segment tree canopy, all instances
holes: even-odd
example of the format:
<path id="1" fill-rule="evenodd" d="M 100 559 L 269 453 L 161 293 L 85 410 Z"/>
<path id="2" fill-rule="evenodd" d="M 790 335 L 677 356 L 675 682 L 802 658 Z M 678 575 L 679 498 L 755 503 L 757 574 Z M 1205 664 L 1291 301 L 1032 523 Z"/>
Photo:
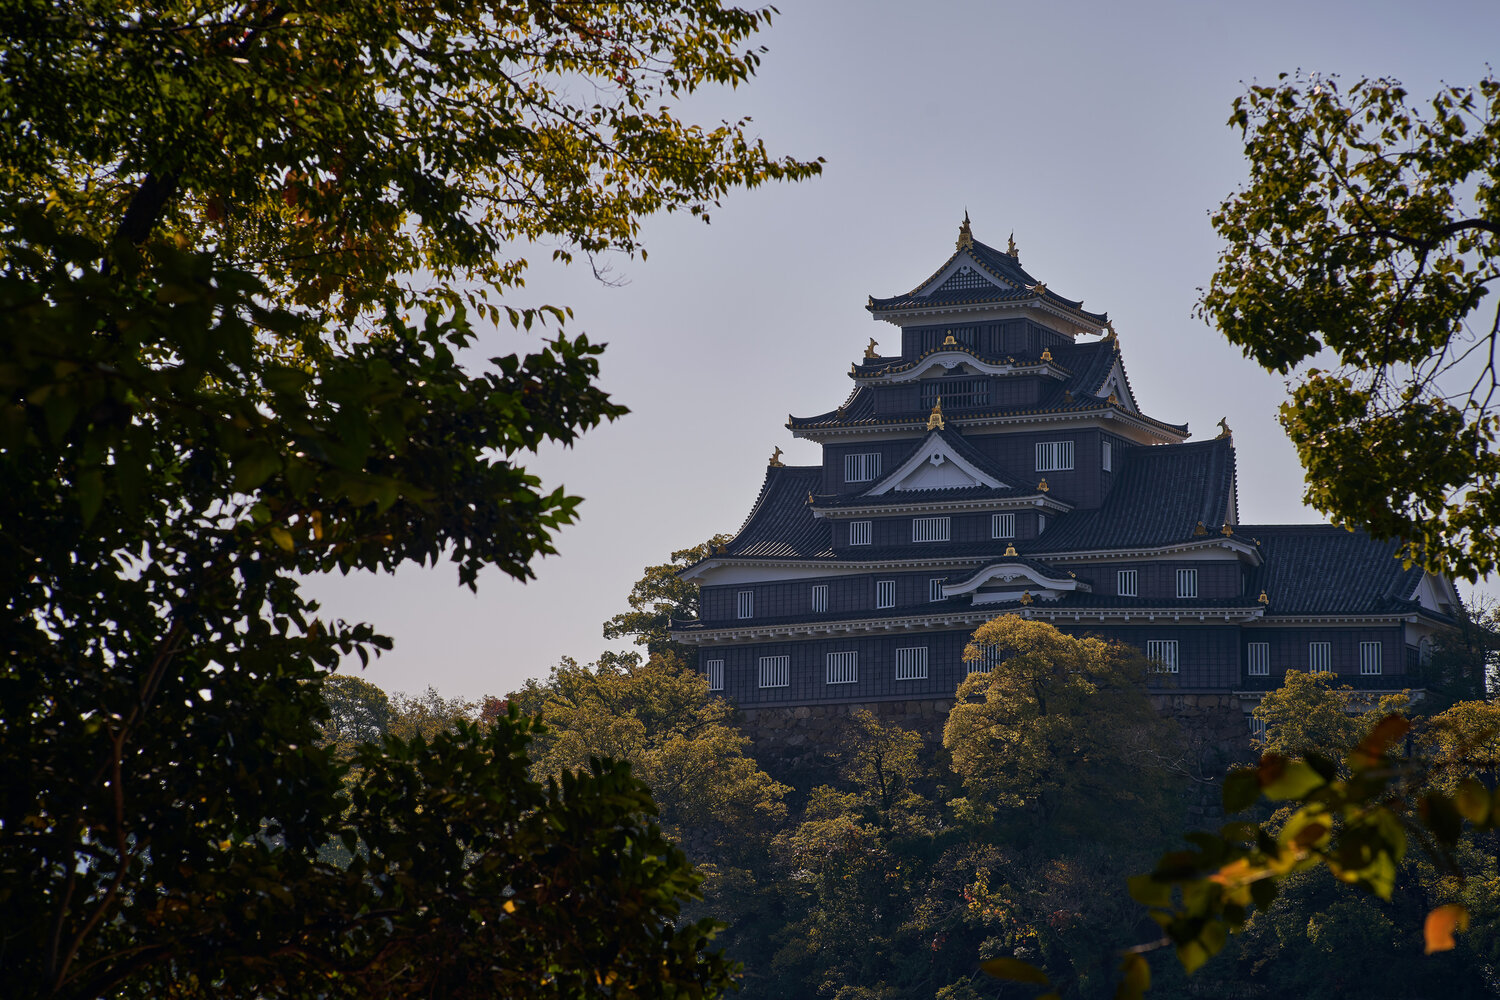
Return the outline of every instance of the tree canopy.
<path id="1" fill-rule="evenodd" d="M 376 908 L 386 925 L 358 916 L 358 884 L 317 868 L 316 851 L 341 828 L 344 765 L 321 743 L 326 672 L 347 655 L 364 659 L 389 645 L 372 626 L 325 620 L 299 590 L 299 575 L 451 560 L 467 586 L 489 565 L 523 580 L 579 502 L 526 472 L 524 454 L 625 412 L 595 385 L 600 347 L 583 334 L 556 333 L 529 355 L 473 360 L 474 319 L 563 326 L 567 310 L 514 303 L 529 254 L 640 253 L 640 218 L 657 210 L 706 214 L 729 189 L 814 175 L 819 164 L 771 156 L 742 122 L 703 126 L 676 118 L 675 104 L 701 86 L 749 80 L 760 56 L 749 40 L 771 15 L 704 0 L 643 3 L 530 2 L 345 5 L 246 2 L 215 5 L 18 0 L 0 5 L 0 473 L 0 755 L 9 765 L 0 811 L 0 933 L 10 985 L 31 996 L 91 996 L 119 990 L 275 994 L 264 951 L 303 925 L 301 885 L 341 886 L 318 927 L 363 920 L 373 962 L 380 925 L 417 950 L 422 929 L 401 906 L 425 906 L 402 874 Z M 570 796 L 619 796 L 601 830 L 649 846 L 648 802 L 622 777 L 605 775 L 553 797 L 515 786 L 515 803 L 565 810 Z M 664 893 L 632 909 L 593 908 L 589 920 L 628 912 L 662 933 L 691 878 L 665 853 L 641 869 Z M 479 771 L 409 761 L 427 779 L 462 796 Z M 255 920 L 239 923 L 214 901 L 257 899 Z M 722 967 L 699 963 L 695 990 L 723 981 Z M 685 928 L 662 947 L 696 949 L 703 934 Z M 426 888 L 463 895 L 464 871 Z M 355 956 L 339 972 L 355 982 Z"/>
<path id="2" fill-rule="evenodd" d="M 1199 304 L 1200 312 L 1259 365 L 1292 378 L 1292 396 L 1280 416 L 1307 472 L 1307 502 L 1337 522 L 1363 526 L 1377 537 L 1402 539 L 1407 559 L 1472 580 L 1495 569 L 1500 558 L 1500 451 L 1494 446 L 1500 426 L 1499 302 L 1490 292 L 1500 273 L 1500 80 L 1488 76 L 1473 87 L 1444 87 L 1423 109 L 1394 79 L 1362 80 L 1344 89 L 1335 77 L 1282 75 L 1275 84 L 1253 86 L 1236 101 L 1230 121 L 1244 137 L 1250 182 L 1221 205 L 1211 220 L 1226 246 Z"/>

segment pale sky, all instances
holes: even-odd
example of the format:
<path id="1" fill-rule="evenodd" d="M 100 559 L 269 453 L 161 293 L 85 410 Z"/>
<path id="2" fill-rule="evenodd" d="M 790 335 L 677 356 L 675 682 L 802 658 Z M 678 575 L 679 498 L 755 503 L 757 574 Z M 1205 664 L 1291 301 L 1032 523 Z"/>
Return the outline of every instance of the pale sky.
<path id="1" fill-rule="evenodd" d="M 619 611 L 642 568 L 744 521 L 776 445 L 788 464 L 816 464 L 819 449 L 786 431 L 785 419 L 830 410 L 849 394 L 847 371 L 872 336 L 887 353 L 898 348 L 897 328 L 870 319 L 865 298 L 907 292 L 949 256 L 966 209 L 978 240 L 1000 247 L 1013 230 L 1024 266 L 1053 290 L 1112 316 L 1138 402 L 1153 417 L 1190 424 L 1196 439 L 1211 437 L 1226 416 L 1237 444 L 1241 518 L 1248 523 L 1318 520 L 1301 502 L 1302 472 L 1274 417 L 1286 389 L 1192 315 L 1197 291 L 1213 273 L 1218 246 L 1207 216 L 1246 176 L 1238 134 L 1224 124 L 1245 84 L 1299 71 L 1399 78 L 1415 96 L 1480 79 L 1500 51 L 1500 3 L 1134 2 L 891 2 L 887 0 L 781 0 L 760 74 L 747 88 L 697 97 L 686 113 L 708 122 L 745 115 L 774 152 L 827 159 L 821 180 L 732 193 L 708 224 L 679 216 L 649 219 L 643 231 L 650 260 L 611 260 L 618 288 L 597 283 L 587 267 L 538 266 L 512 303 L 571 305 L 572 329 L 608 343 L 601 383 L 633 413 L 583 437 L 576 449 L 548 449 L 525 464 L 545 482 L 585 497 L 579 523 L 560 532 L 557 555 L 534 564 L 538 579 L 522 586 L 497 572 L 482 575 L 477 595 L 459 587 L 451 566 L 310 581 L 328 616 L 370 622 L 396 642 L 363 676 L 389 691 L 417 692 L 431 684 L 448 697 L 504 694 L 568 655 L 587 662 L 609 647 L 600 624 Z M 484 336 L 480 357 L 533 349 L 538 338 L 503 330 Z M 528 255 L 543 263 L 550 246 Z"/>

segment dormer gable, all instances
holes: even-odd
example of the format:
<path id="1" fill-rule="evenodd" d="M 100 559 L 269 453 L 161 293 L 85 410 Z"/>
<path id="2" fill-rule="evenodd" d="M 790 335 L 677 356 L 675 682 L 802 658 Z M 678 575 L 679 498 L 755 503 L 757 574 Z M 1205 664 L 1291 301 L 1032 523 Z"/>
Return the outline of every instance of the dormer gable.
<path id="1" fill-rule="evenodd" d="M 994 291 L 1009 292 L 1017 290 L 1017 285 L 1001 278 L 974 256 L 970 250 L 958 252 L 948 265 L 935 274 L 925 283 L 909 294 L 922 297 L 955 292 L 983 292 Z"/>
<path id="2" fill-rule="evenodd" d="M 931 431 L 923 443 L 895 469 L 862 495 L 869 496 L 882 496 L 889 493 L 922 490 L 970 488 L 980 486 L 996 489 L 1006 489 L 1013 485 L 1004 482 L 959 452 L 940 432 Z"/>
<path id="3" fill-rule="evenodd" d="M 1120 356 L 1117 353 L 1108 373 L 1098 387 L 1092 391 L 1093 395 L 1103 399 L 1113 396 L 1121 408 L 1131 413 L 1140 413 L 1136 402 Z"/>

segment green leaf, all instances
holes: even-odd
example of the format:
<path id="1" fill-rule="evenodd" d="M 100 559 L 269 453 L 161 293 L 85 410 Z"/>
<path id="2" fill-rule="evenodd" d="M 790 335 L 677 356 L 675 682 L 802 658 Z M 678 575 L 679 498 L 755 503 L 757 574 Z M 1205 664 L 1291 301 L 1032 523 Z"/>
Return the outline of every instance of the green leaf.
<path id="1" fill-rule="evenodd" d="M 1002 956 L 979 963 L 981 971 L 994 978 L 1017 982 L 1031 983 L 1045 987 L 1051 983 L 1044 971 L 1033 965 L 1017 959 Z"/>

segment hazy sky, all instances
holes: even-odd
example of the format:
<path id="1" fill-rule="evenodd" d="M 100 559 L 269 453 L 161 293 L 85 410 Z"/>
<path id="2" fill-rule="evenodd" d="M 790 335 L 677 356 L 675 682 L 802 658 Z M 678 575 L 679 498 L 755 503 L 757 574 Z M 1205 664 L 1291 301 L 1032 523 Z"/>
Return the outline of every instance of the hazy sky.
<path id="1" fill-rule="evenodd" d="M 559 555 L 536 563 L 537 579 L 523 586 L 495 572 L 483 575 L 477 595 L 459 587 L 451 567 L 313 581 L 329 615 L 372 622 L 397 644 L 364 675 L 390 692 L 434 686 L 447 696 L 505 693 L 566 655 L 588 661 L 608 647 L 600 623 L 619 611 L 642 568 L 743 521 L 758 491 L 770 451 L 780 445 L 788 464 L 815 464 L 819 449 L 785 430 L 787 414 L 810 415 L 837 406 L 849 392 L 848 367 L 873 335 L 887 353 L 897 348 L 896 328 L 870 319 L 865 298 L 907 292 L 949 256 L 965 209 L 978 240 L 1002 247 L 1013 230 L 1025 268 L 1053 289 L 1113 318 L 1137 398 L 1147 412 L 1210 438 L 1226 416 L 1237 443 L 1241 517 L 1248 522 L 1317 520 L 1301 503 L 1301 471 L 1274 418 L 1285 389 L 1192 316 L 1197 288 L 1207 283 L 1219 251 L 1207 215 L 1245 176 L 1238 134 L 1224 124 L 1245 84 L 1299 71 L 1399 78 L 1418 96 L 1479 79 L 1500 50 L 1500 3 L 1134 2 L 1048 3 L 779 0 L 780 18 L 760 39 L 770 49 L 750 86 L 696 98 L 688 113 L 709 122 L 748 114 L 772 151 L 827 159 L 819 181 L 732 193 L 708 224 L 679 216 L 648 219 L 644 233 L 650 260 L 611 260 L 617 288 L 598 283 L 586 267 L 538 266 L 513 303 L 571 305 L 574 330 L 608 342 L 602 384 L 634 412 L 569 449 L 547 449 L 527 465 L 547 483 L 584 496 L 581 522 L 560 533 Z M 482 356 L 532 349 L 538 339 L 504 330 L 486 336 Z"/>

